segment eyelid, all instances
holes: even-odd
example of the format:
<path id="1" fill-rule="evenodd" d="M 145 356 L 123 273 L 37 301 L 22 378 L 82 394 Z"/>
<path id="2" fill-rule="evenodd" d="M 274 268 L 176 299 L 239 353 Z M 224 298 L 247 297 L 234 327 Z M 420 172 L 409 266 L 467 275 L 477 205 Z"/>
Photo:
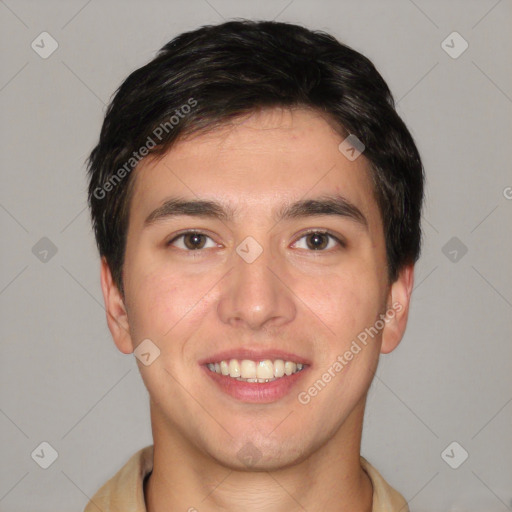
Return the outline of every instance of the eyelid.
<path id="1" fill-rule="evenodd" d="M 346 241 L 339 235 L 325 228 L 311 228 L 306 231 L 302 232 L 295 240 L 292 245 L 294 245 L 301 239 L 310 234 L 320 234 L 327 235 L 336 241 L 341 248 L 345 248 L 347 245 Z M 191 233 L 201 235 L 211 239 L 215 243 L 219 245 L 208 233 L 203 230 L 197 229 L 188 229 L 172 235 L 172 236 L 164 245 L 169 246 L 179 238 Z M 197 252 L 204 251 L 204 249 L 190 250 L 179 249 L 185 252 Z M 307 251 L 310 252 L 331 252 L 332 250 Z"/>
<path id="2" fill-rule="evenodd" d="M 312 234 L 319 234 L 328 235 L 338 243 L 341 248 L 346 248 L 347 244 L 344 238 L 328 229 L 322 228 L 310 228 L 299 235 L 293 244 L 297 243 L 301 239 L 305 236 Z M 308 252 L 331 252 L 332 250 L 324 250 L 314 251 L 312 250 Z"/>
<path id="3" fill-rule="evenodd" d="M 170 244 L 178 238 L 187 234 L 192 234 L 190 233 L 197 234 L 207 236 L 207 237 L 212 238 L 210 234 L 208 234 L 205 230 L 201 229 L 197 229 L 189 228 L 191 229 L 186 229 L 182 231 L 177 232 L 170 236 L 168 242 L 167 240 L 166 245 Z"/>

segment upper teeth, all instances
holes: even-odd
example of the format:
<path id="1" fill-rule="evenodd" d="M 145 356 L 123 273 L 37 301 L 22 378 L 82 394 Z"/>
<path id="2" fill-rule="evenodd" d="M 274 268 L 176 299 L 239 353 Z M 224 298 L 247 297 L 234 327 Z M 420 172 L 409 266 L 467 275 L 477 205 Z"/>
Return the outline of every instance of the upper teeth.
<path id="1" fill-rule="evenodd" d="M 304 364 L 288 361 L 284 361 L 280 359 L 255 361 L 246 359 L 239 361 L 235 358 L 230 360 L 223 360 L 217 363 L 210 363 L 207 365 L 210 370 L 223 375 L 235 378 L 250 379 L 254 381 L 266 381 L 281 377 L 285 375 L 289 376 L 303 369 Z"/>

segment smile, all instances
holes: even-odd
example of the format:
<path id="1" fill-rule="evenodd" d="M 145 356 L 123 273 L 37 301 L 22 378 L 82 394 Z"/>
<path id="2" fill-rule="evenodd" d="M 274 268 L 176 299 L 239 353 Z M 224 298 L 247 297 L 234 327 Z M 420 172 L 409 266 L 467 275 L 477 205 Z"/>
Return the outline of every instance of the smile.
<path id="1" fill-rule="evenodd" d="M 293 395 L 294 389 L 299 386 L 299 381 L 303 381 L 305 375 L 309 373 L 310 365 L 305 363 L 286 359 L 230 359 L 226 358 L 215 362 L 205 362 L 201 366 L 206 375 L 214 384 L 216 389 L 240 402 L 259 404 L 269 404 Z"/>
<path id="2" fill-rule="evenodd" d="M 303 370 L 306 365 L 281 359 L 272 360 L 268 359 L 257 361 L 246 359 L 240 361 L 236 359 L 229 359 L 214 363 L 208 363 L 207 366 L 209 370 L 220 375 L 226 376 L 239 381 L 253 383 L 265 383 L 272 382 L 285 376 L 290 376 L 298 372 Z"/>

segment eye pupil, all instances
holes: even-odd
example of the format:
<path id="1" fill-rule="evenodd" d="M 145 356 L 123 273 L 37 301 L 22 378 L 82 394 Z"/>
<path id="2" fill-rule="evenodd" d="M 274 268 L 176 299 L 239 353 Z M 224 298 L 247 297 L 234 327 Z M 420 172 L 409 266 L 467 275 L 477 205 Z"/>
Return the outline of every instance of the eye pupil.
<path id="1" fill-rule="evenodd" d="M 196 233 L 189 233 L 184 236 L 184 242 L 188 249 L 200 249 L 204 246 L 204 237 L 202 234 Z M 192 244 L 187 243 L 191 240 Z M 203 243 L 201 243 L 201 239 L 202 241 Z"/>
<path id="2" fill-rule="evenodd" d="M 308 236 L 308 240 L 310 240 L 314 240 L 312 244 L 311 245 L 308 241 L 308 246 L 314 250 L 323 249 L 326 245 L 328 243 L 322 243 L 322 238 L 324 242 L 326 242 L 327 238 L 326 234 L 320 233 L 314 233 Z M 320 244 L 319 242 L 320 239 Z"/>

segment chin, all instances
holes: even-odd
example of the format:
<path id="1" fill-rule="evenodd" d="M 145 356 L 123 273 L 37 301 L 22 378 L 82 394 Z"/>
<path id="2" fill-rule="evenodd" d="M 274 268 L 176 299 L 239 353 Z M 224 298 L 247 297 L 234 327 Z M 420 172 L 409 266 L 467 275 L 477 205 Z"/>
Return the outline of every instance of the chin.
<path id="1" fill-rule="evenodd" d="M 205 451 L 219 464 L 234 471 L 250 471 L 255 472 L 274 471 L 298 464 L 307 458 L 310 453 L 314 450 L 314 446 L 310 446 L 306 439 L 294 439 L 289 436 L 279 436 L 274 433 L 270 436 L 259 433 L 250 436 L 246 432 L 243 436 L 233 439 L 222 448 L 221 443 L 211 441 L 206 443 L 211 445 L 205 447 Z"/>

